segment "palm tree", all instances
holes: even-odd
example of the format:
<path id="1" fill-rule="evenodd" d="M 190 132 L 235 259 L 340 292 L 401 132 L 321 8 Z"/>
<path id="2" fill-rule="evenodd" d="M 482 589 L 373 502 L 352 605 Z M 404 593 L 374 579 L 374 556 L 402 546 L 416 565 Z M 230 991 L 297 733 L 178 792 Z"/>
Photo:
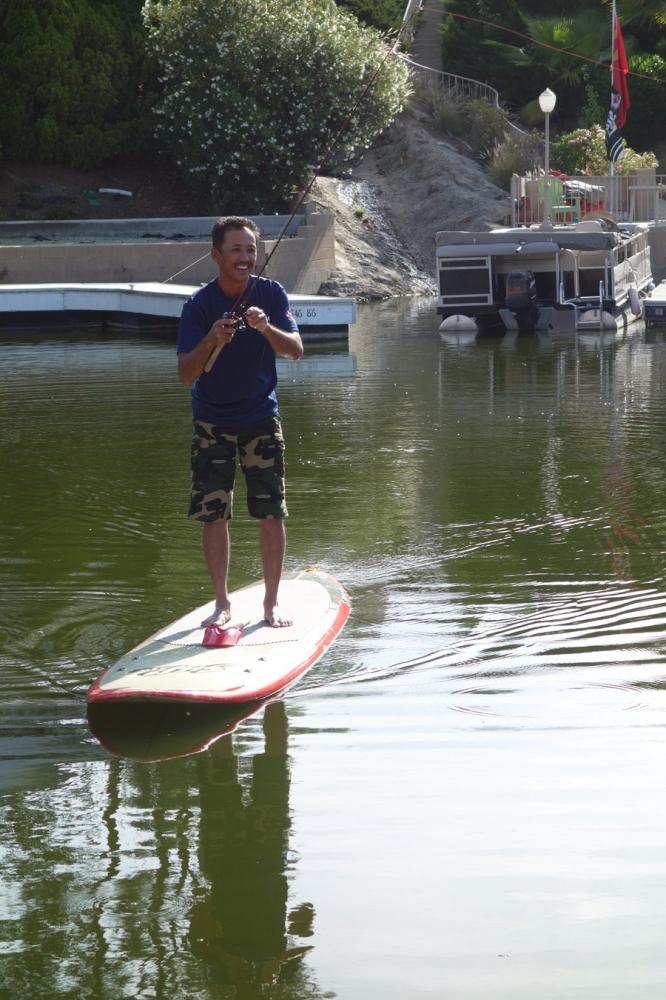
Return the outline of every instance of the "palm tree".
<path id="1" fill-rule="evenodd" d="M 663 0 L 623 0 L 617 8 L 617 13 L 622 25 L 633 22 L 639 25 L 654 25 L 666 27 L 666 6 Z M 612 6 L 612 0 L 603 0 L 608 7 Z"/>
<path id="2" fill-rule="evenodd" d="M 568 87 L 575 88 L 581 85 L 589 72 L 590 63 L 596 61 L 606 61 L 610 59 L 611 39 L 610 25 L 607 15 L 595 8 L 587 8 L 572 16 L 553 18 L 525 18 L 528 31 L 535 44 L 528 46 L 527 52 L 533 66 L 549 79 L 559 81 Z"/>

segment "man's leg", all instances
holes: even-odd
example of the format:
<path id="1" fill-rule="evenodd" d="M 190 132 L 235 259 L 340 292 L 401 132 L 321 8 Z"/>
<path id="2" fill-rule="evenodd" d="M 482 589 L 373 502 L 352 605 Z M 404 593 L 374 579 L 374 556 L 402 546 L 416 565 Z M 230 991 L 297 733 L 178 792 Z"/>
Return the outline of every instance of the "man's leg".
<path id="1" fill-rule="evenodd" d="M 281 577 L 286 544 L 286 529 L 282 518 L 269 517 L 260 520 L 260 550 L 262 562 L 265 589 L 264 606 L 264 618 L 273 627 L 283 627 L 293 624 L 290 620 L 281 615 L 278 606 L 278 591 Z"/>
<path id="2" fill-rule="evenodd" d="M 284 440 L 279 418 L 275 416 L 251 428 L 247 428 L 239 438 L 240 460 L 246 480 L 249 514 L 260 521 L 260 549 L 265 587 L 264 606 L 264 619 L 274 628 L 293 624 L 281 615 L 278 608 L 278 593 L 286 545 L 286 534 L 284 519 L 287 515 L 285 499 L 284 464 Z"/>
<path id="3" fill-rule="evenodd" d="M 189 516 L 202 522 L 203 531 L 202 542 L 205 559 L 214 590 L 216 605 L 215 610 L 202 624 L 224 623 L 230 619 L 230 605 L 228 592 L 229 548 L 228 522 L 232 512 L 235 471 L 236 435 L 204 421 L 195 420 L 191 455 L 192 481 Z"/>
<path id="4" fill-rule="evenodd" d="M 203 524 L 203 548 L 208 571 L 212 581 L 215 595 L 216 606 L 213 614 L 202 623 L 206 625 L 216 623 L 223 624 L 230 620 L 231 615 L 228 588 L 228 576 L 230 556 L 229 521 L 221 519 Z"/>

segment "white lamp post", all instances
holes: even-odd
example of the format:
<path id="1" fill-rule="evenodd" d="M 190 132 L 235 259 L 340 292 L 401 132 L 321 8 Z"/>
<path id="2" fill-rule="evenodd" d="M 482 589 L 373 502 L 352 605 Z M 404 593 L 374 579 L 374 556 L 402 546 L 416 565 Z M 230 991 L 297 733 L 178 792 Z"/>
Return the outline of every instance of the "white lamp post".
<path id="1" fill-rule="evenodd" d="M 539 105 L 541 110 L 545 117 L 545 153 L 544 157 L 545 173 L 545 191 L 543 228 L 550 228 L 551 224 L 550 217 L 550 203 L 549 146 L 550 142 L 549 135 L 549 125 L 550 115 L 554 110 L 556 103 L 556 95 L 548 87 L 539 96 Z"/>

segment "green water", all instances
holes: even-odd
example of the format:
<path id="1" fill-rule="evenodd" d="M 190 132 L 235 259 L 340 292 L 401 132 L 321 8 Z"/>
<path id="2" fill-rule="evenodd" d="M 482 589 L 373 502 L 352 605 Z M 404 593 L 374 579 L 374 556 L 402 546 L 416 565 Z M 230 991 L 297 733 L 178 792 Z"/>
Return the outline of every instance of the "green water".
<path id="1" fill-rule="evenodd" d="M 666 717 L 666 512 L 666 345 L 663 332 L 635 330 L 628 337 L 445 343 L 430 301 L 363 306 L 346 355 L 327 348 L 282 371 L 280 397 L 287 440 L 289 571 L 316 563 L 338 576 L 350 594 L 353 614 L 335 646 L 284 700 L 241 720 L 209 709 L 132 711 L 90 720 L 94 735 L 86 719 L 85 688 L 107 663 L 169 621 L 210 598 L 196 527 L 187 520 L 189 396 L 176 380 L 173 342 L 79 331 L 3 335 L 0 392 L 0 602 L 0 864 L 0 998 L 182 999 L 232 998 L 390 1000 L 494 998 L 524 1000 L 662 998 L 666 985 L 663 761 Z M 259 576 L 256 530 L 239 500 L 233 525 L 232 586 L 243 586 Z"/>

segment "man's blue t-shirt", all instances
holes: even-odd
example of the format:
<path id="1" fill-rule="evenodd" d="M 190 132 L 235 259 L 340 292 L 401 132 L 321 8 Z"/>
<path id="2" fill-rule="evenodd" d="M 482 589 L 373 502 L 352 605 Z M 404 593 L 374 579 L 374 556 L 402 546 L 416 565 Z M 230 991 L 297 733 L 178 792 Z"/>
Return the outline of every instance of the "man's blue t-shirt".
<path id="1" fill-rule="evenodd" d="M 202 373 L 192 387 L 193 418 L 231 429 L 244 427 L 268 418 L 277 412 L 275 352 L 262 334 L 242 322 L 232 340 L 223 348 L 209 373 Z M 205 337 L 215 321 L 234 308 L 238 300 L 224 294 L 216 279 L 198 290 L 184 305 L 180 321 L 177 345 L 178 353 L 188 353 Z M 265 312 L 271 324 L 282 330 L 297 332 L 298 327 L 290 311 L 287 295 L 282 285 L 273 280 L 251 276 L 249 295 L 243 301 L 243 308 L 257 306 Z"/>

